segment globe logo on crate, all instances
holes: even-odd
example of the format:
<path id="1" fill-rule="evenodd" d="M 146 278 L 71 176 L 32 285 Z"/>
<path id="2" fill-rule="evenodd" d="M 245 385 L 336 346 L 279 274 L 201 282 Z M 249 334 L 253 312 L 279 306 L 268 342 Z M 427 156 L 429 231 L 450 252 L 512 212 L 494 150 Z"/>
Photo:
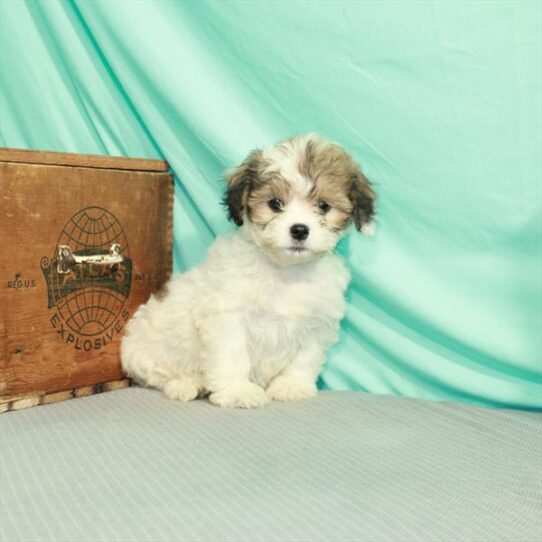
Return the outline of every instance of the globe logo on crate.
<path id="1" fill-rule="evenodd" d="M 55 310 L 49 321 L 61 340 L 79 350 L 87 351 L 101 349 L 114 340 L 122 331 L 129 315 L 125 307 L 130 291 L 132 272 L 132 266 L 127 239 L 119 222 L 110 211 L 98 206 L 88 206 L 80 210 L 67 222 L 59 236 L 52 259 L 42 257 L 41 266 L 47 284 L 48 296 L 48 308 Z"/>

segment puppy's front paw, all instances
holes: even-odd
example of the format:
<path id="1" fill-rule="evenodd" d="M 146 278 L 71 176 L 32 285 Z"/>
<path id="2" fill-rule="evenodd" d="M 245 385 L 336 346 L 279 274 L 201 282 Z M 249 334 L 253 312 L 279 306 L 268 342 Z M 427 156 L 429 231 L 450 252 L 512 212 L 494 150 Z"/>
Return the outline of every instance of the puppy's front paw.
<path id="1" fill-rule="evenodd" d="M 212 393 L 209 397 L 210 402 L 215 405 L 222 407 L 235 408 L 255 408 L 263 406 L 268 402 L 268 398 L 264 390 L 259 386 L 250 382 L 240 382 L 223 389 L 217 392 Z"/>
<path id="2" fill-rule="evenodd" d="M 199 390 L 198 382 L 195 378 L 188 376 L 169 380 L 164 387 L 164 393 L 168 398 L 185 402 L 193 400 L 198 396 Z"/>
<path id="3" fill-rule="evenodd" d="M 271 382 L 266 391 L 267 395 L 271 400 L 280 401 L 294 401 L 301 400 L 316 396 L 317 392 L 315 383 L 310 380 L 302 378 L 298 376 L 289 376 L 283 375 L 277 377 Z"/>

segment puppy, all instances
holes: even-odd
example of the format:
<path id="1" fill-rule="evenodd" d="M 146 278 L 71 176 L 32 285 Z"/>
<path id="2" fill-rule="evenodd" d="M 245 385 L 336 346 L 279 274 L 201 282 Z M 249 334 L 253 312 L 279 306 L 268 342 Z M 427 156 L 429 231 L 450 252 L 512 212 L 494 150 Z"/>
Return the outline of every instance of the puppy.
<path id="1" fill-rule="evenodd" d="M 263 150 L 255 150 L 237 167 L 228 174 L 225 200 L 230 218 L 240 229 L 230 236 L 217 239 L 209 250 L 206 261 L 191 271 L 172 277 L 162 298 L 153 296 L 136 313 L 128 325 L 121 347 L 122 364 L 126 373 L 138 383 L 162 390 L 169 398 L 186 401 L 208 394 L 211 403 L 223 407 L 253 408 L 262 406 L 270 400 L 289 401 L 304 399 L 316 395 L 316 381 L 328 350 L 338 337 L 339 324 L 345 310 L 344 293 L 350 278 L 342 259 L 332 251 L 351 222 L 359 230 L 367 229 L 373 218 L 374 192 L 357 165 L 342 148 L 313 134 L 289 139 Z"/>

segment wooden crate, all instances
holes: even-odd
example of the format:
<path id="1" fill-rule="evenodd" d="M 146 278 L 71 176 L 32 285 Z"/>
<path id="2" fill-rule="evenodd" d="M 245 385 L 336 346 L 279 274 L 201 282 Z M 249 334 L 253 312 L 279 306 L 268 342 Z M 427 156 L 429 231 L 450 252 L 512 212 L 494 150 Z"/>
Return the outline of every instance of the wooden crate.
<path id="1" fill-rule="evenodd" d="M 171 273 L 173 180 L 164 161 L 5 149 L 0 149 L 0 411 L 27 407 L 128 385 L 122 374 L 119 357 L 119 344 L 127 321 L 141 303 L 145 302 L 151 293 L 160 289 Z"/>

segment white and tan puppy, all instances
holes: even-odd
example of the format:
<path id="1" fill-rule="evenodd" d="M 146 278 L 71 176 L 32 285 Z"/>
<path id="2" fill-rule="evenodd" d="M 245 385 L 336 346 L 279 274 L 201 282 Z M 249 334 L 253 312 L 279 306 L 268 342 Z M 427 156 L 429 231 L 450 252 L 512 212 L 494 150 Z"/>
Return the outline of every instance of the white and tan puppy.
<path id="1" fill-rule="evenodd" d="M 316 381 L 329 348 L 337 339 L 340 321 L 345 311 L 344 293 L 349 281 L 349 274 L 341 258 L 332 252 L 337 242 L 352 221 L 358 230 L 367 229 L 373 217 L 374 192 L 358 166 L 341 147 L 311 134 L 287 140 L 266 149 L 253 151 L 244 162 L 227 174 L 227 193 L 225 199 L 230 217 L 241 228 L 229 237 L 216 239 L 205 262 L 190 271 L 172 277 L 163 296 L 153 297 L 137 311 L 127 327 L 121 350 L 123 369 L 139 383 L 160 389 L 170 398 L 186 401 L 208 394 L 212 403 L 219 406 L 248 408 L 261 406 L 270 400 L 286 401 L 303 399 L 316 395 Z"/>

